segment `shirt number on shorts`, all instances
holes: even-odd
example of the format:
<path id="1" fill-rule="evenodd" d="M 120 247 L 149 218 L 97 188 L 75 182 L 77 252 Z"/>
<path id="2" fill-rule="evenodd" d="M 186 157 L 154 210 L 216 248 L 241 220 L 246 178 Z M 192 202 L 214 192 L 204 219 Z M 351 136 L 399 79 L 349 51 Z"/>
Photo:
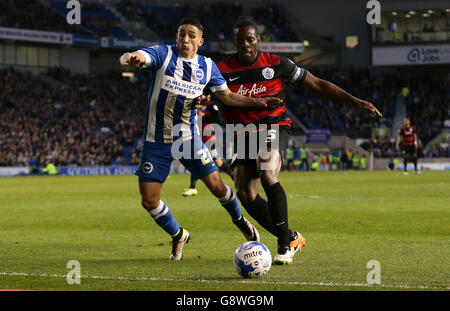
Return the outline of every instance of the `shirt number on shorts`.
<path id="1" fill-rule="evenodd" d="M 196 151 L 198 156 L 199 156 L 201 161 L 204 166 L 212 161 L 212 158 L 210 152 L 207 148 Z"/>

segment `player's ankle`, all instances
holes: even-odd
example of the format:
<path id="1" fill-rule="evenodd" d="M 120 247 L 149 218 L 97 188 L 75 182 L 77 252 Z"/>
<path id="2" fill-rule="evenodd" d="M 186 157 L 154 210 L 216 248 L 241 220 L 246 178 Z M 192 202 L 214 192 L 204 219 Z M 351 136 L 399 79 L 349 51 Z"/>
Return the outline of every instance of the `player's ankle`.
<path id="1" fill-rule="evenodd" d="M 183 228 L 180 227 L 180 229 L 178 233 L 174 236 L 172 238 L 173 242 L 175 242 L 175 243 L 179 241 L 181 238 L 183 234 Z"/>

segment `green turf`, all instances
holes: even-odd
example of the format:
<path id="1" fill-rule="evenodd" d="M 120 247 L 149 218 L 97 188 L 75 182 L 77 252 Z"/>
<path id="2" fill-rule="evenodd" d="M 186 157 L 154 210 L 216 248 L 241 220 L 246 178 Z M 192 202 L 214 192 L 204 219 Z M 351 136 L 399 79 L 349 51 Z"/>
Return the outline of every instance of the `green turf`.
<path id="1" fill-rule="evenodd" d="M 185 248 L 183 261 L 169 262 L 170 239 L 140 206 L 136 176 L 62 177 L 17 177 L 0 179 L 0 289 L 67 290 L 339 290 L 389 290 L 450 289 L 450 172 L 425 171 L 422 175 L 405 176 L 400 172 L 347 172 L 281 173 L 280 180 L 288 196 L 290 227 L 299 231 L 306 237 L 307 245 L 295 258 L 295 263 L 290 266 L 273 266 L 268 274 L 260 279 L 244 280 L 235 273 L 232 261 L 234 250 L 244 241 L 240 233 L 231 222 L 229 216 L 201 183 L 198 197 L 185 198 L 180 195 L 189 182 L 189 175 L 172 175 L 164 185 L 162 197 L 181 225 L 189 230 L 193 238 Z M 381 285 L 365 286 L 368 260 L 378 260 L 381 266 Z M 81 265 L 81 285 L 68 285 L 64 276 L 70 271 L 65 266 L 69 260 L 78 260 Z M 259 226 L 262 240 L 275 256 L 276 239 Z M 231 184 L 229 177 L 223 175 L 226 182 Z M 11 275 L 25 272 L 26 276 Z"/>

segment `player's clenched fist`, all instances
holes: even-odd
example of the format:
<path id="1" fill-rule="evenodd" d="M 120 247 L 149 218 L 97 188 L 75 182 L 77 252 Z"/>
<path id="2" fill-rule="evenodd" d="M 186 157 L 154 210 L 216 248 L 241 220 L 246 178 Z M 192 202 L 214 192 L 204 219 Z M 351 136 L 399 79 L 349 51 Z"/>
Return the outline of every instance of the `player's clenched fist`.
<path id="1" fill-rule="evenodd" d="M 198 97 L 197 97 L 194 102 L 196 110 L 197 109 L 201 109 L 203 106 L 208 105 L 210 104 L 211 96 L 212 95 L 202 95 Z"/>
<path id="2" fill-rule="evenodd" d="M 139 65 L 141 61 L 138 56 L 134 53 L 129 53 L 127 52 L 120 57 L 119 62 L 120 60 L 120 65 L 124 67 L 136 67 Z"/>

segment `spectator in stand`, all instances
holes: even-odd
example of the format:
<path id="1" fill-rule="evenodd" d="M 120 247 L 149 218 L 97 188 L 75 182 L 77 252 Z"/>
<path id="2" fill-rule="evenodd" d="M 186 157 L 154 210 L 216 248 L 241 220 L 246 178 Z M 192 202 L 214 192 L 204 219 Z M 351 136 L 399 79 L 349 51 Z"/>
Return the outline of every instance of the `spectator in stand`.
<path id="1" fill-rule="evenodd" d="M 65 16 L 57 13 L 48 7 L 44 6 L 41 2 L 33 0 L 23 0 L 19 1 L 15 0 L 2 0 L 0 3 L 0 27 L 8 27 L 35 30 L 54 31 L 81 34 L 90 34 L 81 27 L 76 25 L 69 25 L 66 20 Z"/>
<path id="2" fill-rule="evenodd" d="M 301 151 L 299 146 L 295 145 L 294 152 L 294 161 L 293 159 L 294 170 L 298 171 L 299 170 L 301 169 L 302 161 L 301 155 Z"/>
<path id="3" fill-rule="evenodd" d="M 301 166 L 301 170 L 303 170 L 308 171 L 309 169 L 308 156 L 308 152 L 305 147 L 306 146 L 302 146 L 300 149 Z"/>
<path id="4" fill-rule="evenodd" d="M 43 166 L 47 159 L 54 158 L 56 165 L 109 165 L 120 156 L 119 162 L 123 162 L 124 151 L 119 142 L 122 137 L 126 137 L 124 141 L 128 148 L 133 148 L 133 138 L 141 135 L 142 128 L 135 125 L 140 120 L 136 112 L 138 108 L 136 99 L 141 95 L 131 94 L 128 89 L 117 82 L 113 82 L 117 74 L 103 76 L 88 79 L 84 76 L 73 75 L 68 79 L 64 78 L 60 87 L 55 87 L 44 83 L 41 79 L 9 69 L 0 71 L 0 130 L 0 166 L 12 166 L 27 165 L 32 157 L 32 166 Z M 117 124 L 123 124 L 107 132 L 96 132 L 95 129 L 108 124 L 112 125 Z M 48 75 L 55 74 L 54 78 L 62 75 L 53 69 Z M 88 100 L 95 95 L 97 101 Z M 126 85 L 128 81 L 121 81 Z"/>
<path id="5" fill-rule="evenodd" d="M 287 149 L 286 148 L 285 163 L 285 170 L 288 171 L 293 171 L 294 169 L 294 163 L 293 165 L 294 159 L 294 149 L 292 145 L 289 145 Z"/>
<path id="6" fill-rule="evenodd" d="M 138 103 L 145 101 L 146 92 L 145 88 L 135 92 L 131 91 L 131 85 L 135 88 L 147 82 L 134 84 L 131 80 L 120 77 L 118 73 L 109 73 L 98 75 L 71 74 L 68 70 L 55 68 L 48 71 L 47 75 L 57 81 L 58 85 L 47 84 L 42 77 L 9 69 L 0 69 L 0 166 L 20 166 L 43 167 L 48 159 L 54 158 L 56 166 L 83 165 L 110 165 L 117 162 L 137 163 L 132 153 L 139 155 L 138 139 L 143 133 L 143 122 Z M 415 125 L 423 147 L 441 132 L 445 121 L 448 117 L 448 102 L 450 102 L 450 89 L 445 82 L 438 79 L 415 77 L 401 80 L 392 76 L 360 70 L 345 71 L 319 70 L 320 74 L 335 80 L 359 97 L 367 96 L 386 105 L 380 105 L 387 116 L 392 118 L 395 95 L 405 84 L 411 91 L 404 99 L 407 105 L 407 111 Z M 287 104 L 296 103 L 291 108 L 307 127 L 326 126 L 335 134 L 344 133 L 357 133 L 368 140 L 360 146 L 374 153 L 375 157 L 396 158 L 395 145 L 388 139 L 371 139 L 371 127 L 380 125 L 373 119 L 369 120 L 346 106 L 338 110 L 333 104 L 310 94 L 305 90 L 298 90 L 294 84 L 286 87 Z M 448 145 L 437 144 L 431 148 L 425 156 L 440 157 L 449 157 Z M 347 155 L 347 168 L 351 168 L 352 159 L 351 154 Z M 136 73 L 136 80 L 147 80 L 147 76 Z M 371 124 L 358 133 L 358 127 L 366 123 Z"/>

